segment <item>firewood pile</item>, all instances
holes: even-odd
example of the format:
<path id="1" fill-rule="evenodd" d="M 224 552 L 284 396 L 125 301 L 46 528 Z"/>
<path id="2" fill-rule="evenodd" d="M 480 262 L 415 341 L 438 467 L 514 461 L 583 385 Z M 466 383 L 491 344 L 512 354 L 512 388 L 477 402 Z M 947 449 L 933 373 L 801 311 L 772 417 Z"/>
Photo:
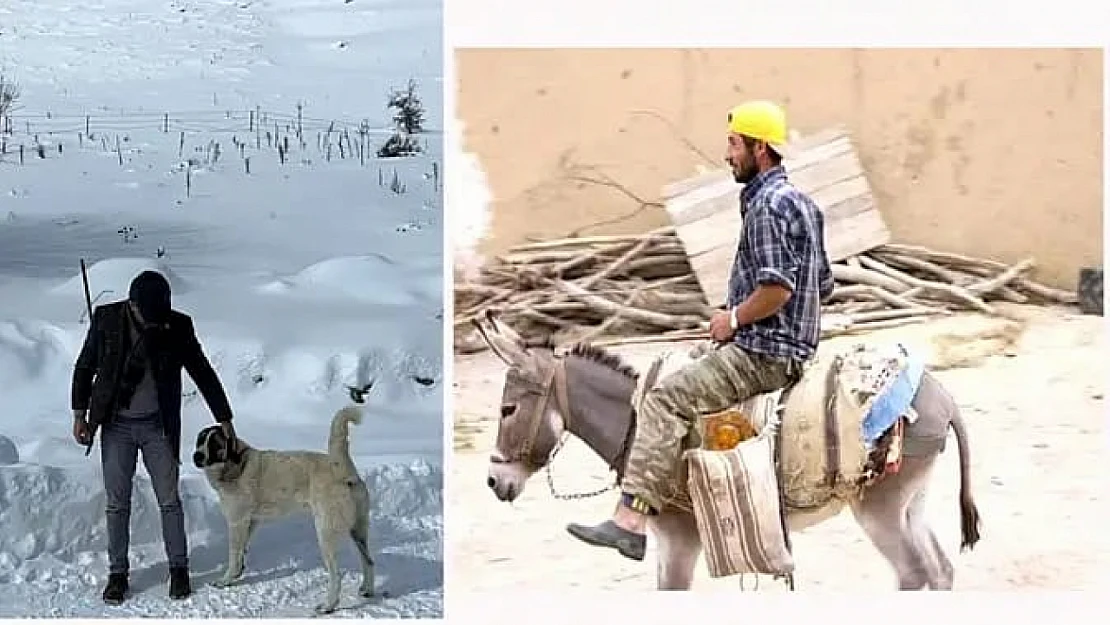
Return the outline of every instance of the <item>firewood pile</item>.
<path id="1" fill-rule="evenodd" d="M 642 235 L 583 237 L 520 245 L 482 267 L 478 280 L 455 283 L 455 350 L 464 353 L 481 351 L 486 347 L 472 330 L 471 321 L 492 309 L 523 336 L 554 335 L 558 343 L 584 339 L 601 345 L 707 337 L 708 319 L 720 303 L 711 306 L 706 300 L 673 228 L 665 228 Z M 1030 258 L 1013 265 L 906 245 L 888 244 L 832 265 L 836 289 L 823 308 L 822 335 L 827 337 L 910 323 L 959 311 L 996 312 L 990 303 L 1000 301 L 1034 304 L 1076 304 L 1076 293 L 1044 286 L 1026 277 L 1036 264 Z"/>

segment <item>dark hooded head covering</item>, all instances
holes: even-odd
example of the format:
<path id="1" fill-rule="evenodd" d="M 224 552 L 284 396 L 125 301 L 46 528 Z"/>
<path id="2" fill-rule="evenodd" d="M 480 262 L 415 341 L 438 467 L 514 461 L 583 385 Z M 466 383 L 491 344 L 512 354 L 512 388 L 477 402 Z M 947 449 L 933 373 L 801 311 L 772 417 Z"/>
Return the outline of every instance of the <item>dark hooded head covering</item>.
<path id="1" fill-rule="evenodd" d="M 147 270 L 135 277 L 131 283 L 129 293 L 129 300 L 135 304 L 146 323 L 162 324 L 168 320 L 171 309 L 171 298 L 170 285 L 164 276 L 158 272 Z"/>

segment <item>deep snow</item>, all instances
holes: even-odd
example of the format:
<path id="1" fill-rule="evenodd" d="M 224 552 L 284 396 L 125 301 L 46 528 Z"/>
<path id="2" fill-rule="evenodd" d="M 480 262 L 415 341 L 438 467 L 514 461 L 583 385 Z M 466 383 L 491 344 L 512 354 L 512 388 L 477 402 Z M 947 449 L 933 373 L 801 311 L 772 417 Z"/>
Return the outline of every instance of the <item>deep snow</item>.
<path id="1" fill-rule="evenodd" d="M 372 492 L 371 541 L 382 599 L 357 597 L 358 567 L 353 545 L 342 546 L 344 585 L 338 616 L 442 616 L 443 575 L 442 504 L 442 8 L 439 0 L 169 0 L 99 0 L 83 3 L 6 0 L 0 7 L 0 72 L 21 84 L 22 94 L 0 166 L 0 616 L 310 617 L 326 583 L 309 515 L 264 525 L 251 543 L 244 580 L 227 591 L 208 587 L 226 561 L 226 526 L 211 489 L 189 460 L 191 439 L 212 417 L 185 375 L 182 487 L 196 594 L 181 603 L 168 600 L 157 506 L 140 462 L 132 510 L 132 598 L 121 607 L 104 607 L 99 594 L 107 572 L 98 444 L 89 458 L 72 440 L 69 392 L 72 365 L 88 325 L 78 259 L 87 259 L 92 296 L 99 303 L 124 297 L 130 279 L 145 267 L 164 271 L 174 285 L 174 307 L 189 313 L 234 405 L 238 434 L 256 447 L 324 450 L 331 414 L 348 400 L 345 385 L 374 378 L 363 425 L 351 427 L 352 453 Z M 427 108 L 424 156 L 380 161 L 371 154 L 390 134 L 386 95 L 412 78 Z M 272 141 L 288 138 L 291 153 L 282 165 Z M 251 131 L 252 111 L 262 111 L 260 130 Z M 296 135 L 298 102 L 304 148 Z"/>

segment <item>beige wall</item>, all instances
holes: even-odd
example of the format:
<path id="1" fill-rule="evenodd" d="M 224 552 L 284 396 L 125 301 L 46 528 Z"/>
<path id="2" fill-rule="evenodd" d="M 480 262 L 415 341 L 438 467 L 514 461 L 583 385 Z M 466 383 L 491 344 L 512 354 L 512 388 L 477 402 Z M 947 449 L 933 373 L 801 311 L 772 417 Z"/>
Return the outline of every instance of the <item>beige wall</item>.
<path id="1" fill-rule="evenodd" d="M 458 116 L 465 124 L 464 148 L 477 154 L 488 175 L 493 195 L 491 230 L 482 250 L 492 254 L 529 239 L 565 236 L 575 230 L 588 234 L 636 232 L 665 224 L 668 218 L 658 204 L 661 185 L 695 174 L 698 164 L 721 165 L 724 147 L 723 118 L 728 107 L 747 98 L 775 98 L 786 106 L 790 126 L 804 134 L 841 122 L 850 128 L 880 208 L 896 240 L 1011 261 L 1035 255 L 1040 279 L 1061 286 L 1074 286 L 1078 266 L 1102 264 L 1102 50 L 1027 49 L 1001 50 L 703 50 L 469 49 L 457 51 Z M 647 203 L 644 207 L 617 188 L 581 179 L 613 181 Z"/>

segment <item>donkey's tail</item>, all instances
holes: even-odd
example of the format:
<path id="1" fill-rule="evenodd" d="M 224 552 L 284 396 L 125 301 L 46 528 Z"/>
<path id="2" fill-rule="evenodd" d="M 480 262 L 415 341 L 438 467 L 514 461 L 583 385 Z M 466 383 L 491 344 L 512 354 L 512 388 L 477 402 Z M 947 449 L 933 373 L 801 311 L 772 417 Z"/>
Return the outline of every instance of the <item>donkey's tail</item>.
<path id="1" fill-rule="evenodd" d="M 960 488 L 959 495 L 961 534 L 961 551 L 972 549 L 980 538 L 979 528 L 981 523 L 979 512 L 976 506 L 971 492 L 970 467 L 970 448 L 966 426 L 958 406 L 953 412 L 950 424 L 955 434 L 958 448 L 960 475 Z"/>

